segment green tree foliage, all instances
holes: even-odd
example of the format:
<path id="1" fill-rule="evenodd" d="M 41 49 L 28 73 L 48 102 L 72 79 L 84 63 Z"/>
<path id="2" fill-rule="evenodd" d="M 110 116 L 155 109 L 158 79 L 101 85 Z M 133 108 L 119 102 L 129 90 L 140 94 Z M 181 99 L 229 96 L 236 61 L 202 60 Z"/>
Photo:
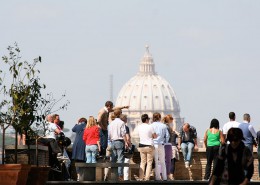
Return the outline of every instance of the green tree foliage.
<path id="1" fill-rule="evenodd" d="M 40 70 L 37 69 L 37 65 L 41 62 L 41 57 L 34 59 L 33 62 L 21 61 L 20 49 L 15 42 L 14 46 L 10 46 L 6 49 L 10 52 L 8 56 L 3 56 L 2 59 L 3 64 L 0 64 L 0 69 L 3 74 L 3 70 L 1 66 L 7 66 L 9 73 L 9 78 L 5 77 L 5 79 L 0 77 L 0 95 L 4 96 L 4 100 L 1 100 L 0 115 L 1 119 L 0 123 L 3 123 L 8 125 L 12 125 L 15 130 L 20 133 L 25 131 L 27 136 L 33 136 L 35 132 L 31 129 L 33 125 L 40 126 L 44 129 L 44 120 L 46 115 L 52 112 L 54 106 L 66 95 L 62 95 L 62 98 L 58 99 L 59 100 L 54 99 L 52 93 L 50 93 L 43 97 L 41 92 L 46 88 L 45 84 L 41 83 L 39 78 Z M 68 101 L 56 110 L 65 109 L 69 102 Z"/>

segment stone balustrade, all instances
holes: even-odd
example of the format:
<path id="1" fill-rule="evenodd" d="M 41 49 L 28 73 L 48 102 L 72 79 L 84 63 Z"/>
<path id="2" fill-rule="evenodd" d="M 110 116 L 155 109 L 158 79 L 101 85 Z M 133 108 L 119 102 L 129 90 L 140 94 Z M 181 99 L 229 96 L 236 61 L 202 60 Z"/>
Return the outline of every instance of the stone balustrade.
<path id="1" fill-rule="evenodd" d="M 193 152 L 192 163 L 192 165 L 190 169 L 185 168 L 183 157 L 182 153 L 180 151 L 180 160 L 176 162 L 175 174 L 174 175 L 175 180 L 202 180 L 204 176 L 207 161 L 206 156 L 206 148 L 199 148 L 199 150 Z M 259 181 L 260 179 L 258 173 L 258 161 L 256 149 L 254 149 L 254 174 L 251 180 L 255 180 Z M 140 156 L 139 152 L 135 152 L 135 153 L 132 160 L 133 163 L 140 163 Z M 132 169 L 132 175 L 139 175 L 138 170 L 134 169 Z"/>

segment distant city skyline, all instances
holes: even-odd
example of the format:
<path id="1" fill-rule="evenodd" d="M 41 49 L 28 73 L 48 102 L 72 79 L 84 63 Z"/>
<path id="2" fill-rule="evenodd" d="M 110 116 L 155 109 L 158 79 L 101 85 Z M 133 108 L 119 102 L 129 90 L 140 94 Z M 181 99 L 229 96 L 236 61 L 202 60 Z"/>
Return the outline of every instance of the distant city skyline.
<path id="1" fill-rule="evenodd" d="M 65 123 L 65 127 L 71 129 L 80 117 L 97 116 L 98 111 L 110 97 L 110 75 L 113 75 L 114 102 L 123 85 L 138 72 L 140 60 L 143 55 L 145 45 L 149 45 L 156 67 L 156 72 L 168 81 L 173 88 L 179 101 L 181 117 L 197 128 L 198 134 L 202 138 L 212 119 L 217 118 L 220 122 L 221 128 L 228 120 L 228 113 L 233 110 L 237 116 L 237 121 L 241 122 L 244 113 L 250 113 L 255 130 L 259 130 L 260 116 L 259 107 L 260 95 L 260 75 L 259 71 L 260 67 L 260 34 L 260 1 L 225 0 L 213 1 L 201 0 L 197 1 L 167 0 L 158 1 L 152 0 L 133 0 L 129 1 L 111 0 L 86 1 L 82 0 L 74 1 L 51 0 L 37 1 L 30 0 L 24 1 L 10 0 L 1 2 L 0 22 L 2 26 L 0 41 L 0 57 L 7 54 L 6 47 L 17 42 L 21 50 L 23 60 L 32 60 L 38 56 L 42 56 L 42 62 L 39 66 L 41 82 L 47 85 L 47 92 L 52 92 L 57 99 L 66 91 L 66 98 L 71 102 L 67 110 L 58 112 Z"/>

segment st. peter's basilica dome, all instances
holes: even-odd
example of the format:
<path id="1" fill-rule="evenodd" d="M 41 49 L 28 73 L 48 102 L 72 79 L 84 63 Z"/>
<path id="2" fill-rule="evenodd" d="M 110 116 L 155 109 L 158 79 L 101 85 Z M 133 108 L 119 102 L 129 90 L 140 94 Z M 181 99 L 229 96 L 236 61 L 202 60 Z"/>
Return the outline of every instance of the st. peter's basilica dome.
<path id="1" fill-rule="evenodd" d="M 121 89 L 118 95 L 116 102 L 116 106 L 130 105 L 130 109 L 124 109 L 122 112 L 128 116 L 128 125 L 130 129 L 132 137 L 136 137 L 135 127 L 141 123 L 141 114 L 147 113 L 151 118 L 153 113 L 157 112 L 161 113 L 162 117 L 167 114 L 173 115 L 175 122 L 175 127 L 178 129 L 182 123 L 182 119 L 180 117 L 180 107 L 175 93 L 169 82 L 155 72 L 155 65 L 153 61 L 153 58 L 149 51 L 149 47 L 146 45 L 146 51 L 141 61 L 139 68 L 139 72 L 126 83 L 124 85 Z"/>

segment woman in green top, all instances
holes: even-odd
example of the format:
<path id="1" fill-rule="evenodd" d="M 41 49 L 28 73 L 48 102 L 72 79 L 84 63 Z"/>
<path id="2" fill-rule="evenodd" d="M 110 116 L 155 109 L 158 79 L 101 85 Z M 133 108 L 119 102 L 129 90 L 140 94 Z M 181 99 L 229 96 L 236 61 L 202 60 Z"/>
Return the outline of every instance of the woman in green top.
<path id="1" fill-rule="evenodd" d="M 209 180 L 211 174 L 211 170 L 212 162 L 214 159 L 213 167 L 214 169 L 216 160 L 220 145 L 225 143 L 224 137 L 222 131 L 219 130 L 219 121 L 216 119 L 212 119 L 210 124 L 210 128 L 208 129 L 207 130 L 204 135 L 204 142 L 206 149 L 207 163 L 205 171 L 204 180 Z"/>

